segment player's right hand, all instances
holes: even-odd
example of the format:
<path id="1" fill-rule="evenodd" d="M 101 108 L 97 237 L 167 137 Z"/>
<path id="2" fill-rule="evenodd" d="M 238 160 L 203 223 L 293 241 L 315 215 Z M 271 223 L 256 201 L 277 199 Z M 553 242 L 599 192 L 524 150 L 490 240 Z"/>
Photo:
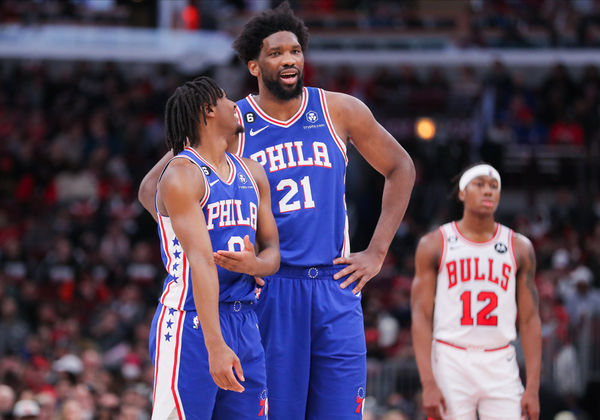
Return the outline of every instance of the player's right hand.
<path id="1" fill-rule="evenodd" d="M 427 416 L 432 419 L 442 419 L 442 412 L 446 412 L 446 403 L 444 398 L 438 386 L 434 383 L 423 387 L 423 391 L 422 395 L 423 405 Z"/>
<path id="2" fill-rule="evenodd" d="M 210 373 L 214 381 L 220 388 L 242 393 L 245 389 L 237 380 L 236 375 L 241 381 L 245 381 L 240 360 L 234 352 L 224 343 L 220 346 L 209 349 L 209 365 Z"/>

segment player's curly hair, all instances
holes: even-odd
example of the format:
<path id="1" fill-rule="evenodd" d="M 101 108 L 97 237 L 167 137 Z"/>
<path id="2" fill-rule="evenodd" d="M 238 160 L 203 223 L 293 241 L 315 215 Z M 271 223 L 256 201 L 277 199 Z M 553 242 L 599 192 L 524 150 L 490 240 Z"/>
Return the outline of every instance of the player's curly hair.
<path id="1" fill-rule="evenodd" d="M 206 112 L 211 111 L 212 107 L 216 105 L 218 99 L 224 97 L 224 92 L 214 80 L 205 76 L 201 76 L 178 87 L 168 100 L 166 104 L 165 114 L 166 136 L 166 143 L 168 148 L 172 150 L 174 155 L 180 153 L 188 143 L 192 146 L 197 145 L 200 141 L 198 130 L 198 126 L 201 122 L 200 115 L 202 116 L 202 122 L 207 125 Z"/>
<path id="2" fill-rule="evenodd" d="M 303 21 L 295 16 L 288 2 L 286 0 L 274 9 L 266 11 L 254 17 L 246 23 L 242 31 L 233 43 L 233 47 L 241 61 L 245 64 L 252 60 L 257 58 L 263 45 L 263 40 L 274 33 L 282 31 L 288 31 L 295 34 L 303 51 L 305 51 L 308 45 L 309 37 L 308 30 Z"/>

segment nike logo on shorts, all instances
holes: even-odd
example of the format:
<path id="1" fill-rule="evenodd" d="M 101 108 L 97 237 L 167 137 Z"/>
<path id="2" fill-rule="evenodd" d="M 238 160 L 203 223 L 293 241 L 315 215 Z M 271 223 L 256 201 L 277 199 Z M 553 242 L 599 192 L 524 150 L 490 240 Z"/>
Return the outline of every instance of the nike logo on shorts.
<path id="1" fill-rule="evenodd" d="M 269 127 L 268 125 L 257 130 L 251 129 L 250 130 L 249 134 L 250 136 L 254 136 L 261 132 L 262 131 Z"/>

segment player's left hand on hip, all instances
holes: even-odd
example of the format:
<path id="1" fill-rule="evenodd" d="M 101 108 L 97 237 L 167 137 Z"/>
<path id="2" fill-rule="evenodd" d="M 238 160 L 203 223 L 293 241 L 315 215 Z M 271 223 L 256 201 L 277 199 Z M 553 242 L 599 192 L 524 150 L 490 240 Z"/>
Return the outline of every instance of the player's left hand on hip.
<path id="1" fill-rule="evenodd" d="M 336 280 L 345 276 L 349 276 L 339 285 L 343 289 L 355 282 L 357 283 L 352 291 L 355 294 L 361 291 L 365 284 L 372 278 L 379 273 L 382 265 L 381 259 L 366 250 L 358 253 L 352 253 L 347 257 L 336 258 L 333 262 L 335 264 L 347 264 L 347 267 L 341 270 L 333 276 Z"/>

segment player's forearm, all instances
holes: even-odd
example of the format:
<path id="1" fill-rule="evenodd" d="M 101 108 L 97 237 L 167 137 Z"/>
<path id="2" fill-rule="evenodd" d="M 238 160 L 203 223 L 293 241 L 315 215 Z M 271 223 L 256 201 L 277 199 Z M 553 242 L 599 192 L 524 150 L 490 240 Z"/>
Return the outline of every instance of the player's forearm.
<path id="1" fill-rule="evenodd" d="M 280 254 L 279 249 L 271 246 L 270 246 L 258 252 L 257 258 L 258 262 L 255 275 L 253 276 L 263 277 L 271 275 L 275 273 L 279 269 L 280 263 Z"/>
<path id="2" fill-rule="evenodd" d="M 411 330 L 413 342 L 413 346 L 421 383 L 423 387 L 435 382 L 431 364 L 432 338 L 432 319 L 422 312 L 417 310 L 413 310 Z"/>
<path id="3" fill-rule="evenodd" d="M 224 342 L 220 325 L 219 312 L 219 286 L 216 266 L 190 259 L 190 264 L 192 268 L 192 279 L 193 295 L 198 318 L 204 338 L 205 344 L 209 352 L 212 348 L 221 344 Z M 200 266 L 195 269 L 194 265 Z"/>
<path id="4" fill-rule="evenodd" d="M 526 388 L 539 389 L 540 377 L 541 353 L 541 322 L 539 316 L 537 314 L 520 322 L 520 332 L 525 362 L 526 374 Z"/>
<path id="5" fill-rule="evenodd" d="M 368 248 L 384 258 L 400 224 L 405 214 L 410 199 L 415 177 L 415 170 L 412 161 L 408 155 L 400 163 L 386 178 L 382 198 L 382 210 L 376 227 Z"/>

